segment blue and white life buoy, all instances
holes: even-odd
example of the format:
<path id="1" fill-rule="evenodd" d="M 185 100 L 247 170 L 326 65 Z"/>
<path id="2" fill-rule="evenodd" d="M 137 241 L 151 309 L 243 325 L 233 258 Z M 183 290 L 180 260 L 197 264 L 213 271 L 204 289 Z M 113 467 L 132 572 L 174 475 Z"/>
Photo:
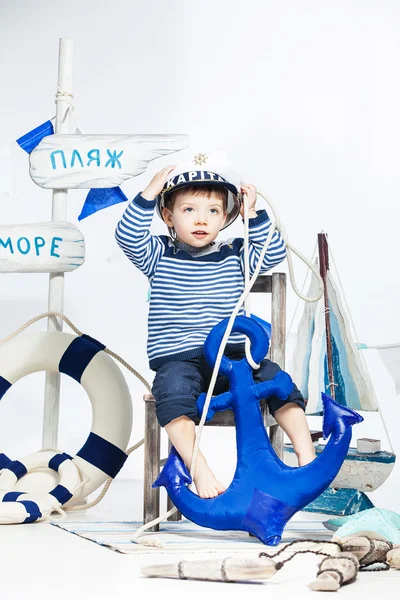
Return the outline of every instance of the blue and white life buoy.
<path id="1" fill-rule="evenodd" d="M 78 336 L 62 332 L 37 332 L 18 336 L 0 346 L 0 400 L 13 384 L 26 375 L 40 371 L 57 371 L 69 375 L 81 384 L 89 396 L 92 406 L 93 416 L 91 432 L 82 448 L 71 459 L 62 453 L 57 455 L 66 457 L 57 465 L 61 479 L 66 476 L 67 464 L 73 464 L 80 474 L 79 484 L 71 483 L 70 487 L 62 485 L 74 496 L 74 487 L 79 488 L 79 497 L 84 498 L 96 489 L 109 477 L 115 477 L 127 458 L 126 451 L 132 428 L 132 403 L 128 386 L 119 368 L 109 355 L 104 352 L 104 345 L 87 335 Z M 0 489 L 9 494 L 16 482 L 33 467 L 46 465 L 47 456 L 40 452 L 19 461 L 10 461 L 6 454 L 0 452 Z M 47 460 L 47 468 L 54 469 L 60 458 L 52 457 Z M 58 501 L 62 504 L 72 498 L 63 492 Z M 9 511 L 4 500 L 0 504 L 0 523 L 2 510 Z"/>
<path id="2" fill-rule="evenodd" d="M 28 523 L 48 517 L 71 499 L 76 491 L 80 489 L 83 483 L 80 471 L 70 455 L 54 451 L 44 450 L 15 461 L 9 461 L 0 475 L 0 524 L 13 523 Z M 60 478 L 57 485 L 47 493 L 37 494 L 26 493 L 21 491 L 14 491 L 15 485 L 27 474 L 36 469 L 47 469 L 57 471 Z"/>
<path id="3" fill-rule="evenodd" d="M 0 450 L 0 473 L 11 461 L 11 459 L 4 453 Z"/>

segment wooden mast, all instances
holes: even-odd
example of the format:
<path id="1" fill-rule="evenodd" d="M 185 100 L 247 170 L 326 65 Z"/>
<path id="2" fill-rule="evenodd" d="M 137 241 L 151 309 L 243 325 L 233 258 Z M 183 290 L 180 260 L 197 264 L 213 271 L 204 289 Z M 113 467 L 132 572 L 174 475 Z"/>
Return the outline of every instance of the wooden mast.
<path id="1" fill-rule="evenodd" d="M 320 274 L 323 281 L 324 297 L 324 305 L 326 340 L 326 345 L 328 369 L 330 396 L 335 400 L 335 385 L 333 367 L 332 342 L 330 322 L 330 314 L 328 293 L 327 286 L 327 274 L 329 270 L 329 252 L 328 248 L 327 237 L 325 233 L 320 233 L 318 236 L 318 245 L 320 268 Z"/>

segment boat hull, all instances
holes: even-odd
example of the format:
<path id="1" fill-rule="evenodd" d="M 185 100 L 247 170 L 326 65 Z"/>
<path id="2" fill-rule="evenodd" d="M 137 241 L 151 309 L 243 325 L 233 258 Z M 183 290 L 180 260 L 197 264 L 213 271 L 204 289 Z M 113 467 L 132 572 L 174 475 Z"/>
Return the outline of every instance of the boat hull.
<path id="1" fill-rule="evenodd" d="M 329 487 L 340 488 L 354 489 L 365 492 L 372 492 L 383 484 L 390 474 L 394 466 L 396 457 L 395 454 L 383 451 L 374 453 L 359 453 L 355 448 L 350 448 L 349 452 L 338 474 Z M 284 463 L 294 467 L 298 465 L 297 458 L 291 445 L 286 443 L 284 450 Z M 321 453 L 325 446 L 321 444 L 314 447 L 317 455 Z"/>

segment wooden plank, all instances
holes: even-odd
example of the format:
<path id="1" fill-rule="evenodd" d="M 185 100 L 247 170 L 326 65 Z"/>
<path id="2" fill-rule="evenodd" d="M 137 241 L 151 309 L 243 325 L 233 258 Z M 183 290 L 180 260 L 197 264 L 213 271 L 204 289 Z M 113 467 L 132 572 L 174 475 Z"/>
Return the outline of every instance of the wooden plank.
<path id="1" fill-rule="evenodd" d="M 92 188 L 110 188 L 118 186 L 128 179 L 137 176 L 145 171 L 149 162 L 160 157 L 183 149 L 188 146 L 188 136 L 183 134 L 115 135 L 100 134 L 84 135 L 55 134 L 42 139 L 38 146 L 30 153 L 30 175 L 34 182 L 41 187 L 53 189 Z"/>
<path id="2" fill-rule="evenodd" d="M 272 297 L 271 301 L 272 311 L 271 317 L 272 325 L 272 332 L 270 356 L 271 360 L 279 365 L 283 370 L 285 367 L 285 346 L 286 324 L 286 273 L 273 273 L 272 278 Z M 270 427 L 269 434 L 272 445 L 278 457 L 283 460 L 284 442 L 283 430 L 276 424 Z"/>
<path id="3" fill-rule="evenodd" d="M 45 273 L 73 271 L 83 264 L 85 257 L 85 244 L 83 235 L 76 226 L 67 222 L 45 222 L 10 225 L 0 225 L 0 273 Z"/>
<path id="4" fill-rule="evenodd" d="M 143 516 L 143 522 L 148 523 L 159 516 L 160 488 L 152 488 L 152 484 L 158 476 L 160 471 L 160 427 L 156 416 L 155 405 L 155 398 L 151 395 L 147 393 L 144 397 L 145 405 L 145 428 L 144 459 L 144 493 Z M 159 531 L 159 525 L 155 525 L 148 531 Z"/>
<path id="5" fill-rule="evenodd" d="M 251 290 L 251 293 L 272 293 L 272 276 L 270 275 L 261 275 L 259 276 L 258 276 Z"/>
<path id="6" fill-rule="evenodd" d="M 214 426 L 235 427 L 235 423 L 234 414 L 232 410 L 229 409 L 224 411 L 215 413 L 211 421 L 205 423 L 206 426 Z M 267 419 L 266 426 L 276 425 L 276 421 L 272 418 L 270 414 L 267 414 L 265 418 Z M 261 400 L 260 405 L 262 409 L 266 409 L 267 405 L 266 400 Z M 196 421 L 197 425 L 200 421 L 199 417 Z"/>
<path id="7" fill-rule="evenodd" d="M 353 489 L 337 489 L 329 486 L 325 491 L 312 502 L 302 509 L 305 511 L 321 513 L 325 514 L 342 516 L 355 514 L 374 507 L 371 501 L 363 492 Z"/>
<path id="8" fill-rule="evenodd" d="M 229 409 L 224 411 L 215 413 L 211 421 L 205 423 L 206 426 L 215 426 L 234 427 L 235 425 L 234 414 L 232 410 Z M 196 424 L 198 425 L 200 421 L 200 418 L 196 418 Z"/>

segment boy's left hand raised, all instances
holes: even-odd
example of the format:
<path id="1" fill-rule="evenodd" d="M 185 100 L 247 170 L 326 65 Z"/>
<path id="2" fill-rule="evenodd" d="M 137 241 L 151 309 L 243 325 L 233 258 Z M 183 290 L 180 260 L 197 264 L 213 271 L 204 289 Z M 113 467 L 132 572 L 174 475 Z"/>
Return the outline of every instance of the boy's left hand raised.
<path id="1" fill-rule="evenodd" d="M 257 196 L 257 187 L 252 184 L 243 184 L 241 187 L 241 192 L 247 196 L 249 211 L 249 218 L 253 218 L 257 216 L 255 208 Z M 243 219 L 244 217 L 244 203 L 242 203 L 240 209 L 240 213 Z"/>

